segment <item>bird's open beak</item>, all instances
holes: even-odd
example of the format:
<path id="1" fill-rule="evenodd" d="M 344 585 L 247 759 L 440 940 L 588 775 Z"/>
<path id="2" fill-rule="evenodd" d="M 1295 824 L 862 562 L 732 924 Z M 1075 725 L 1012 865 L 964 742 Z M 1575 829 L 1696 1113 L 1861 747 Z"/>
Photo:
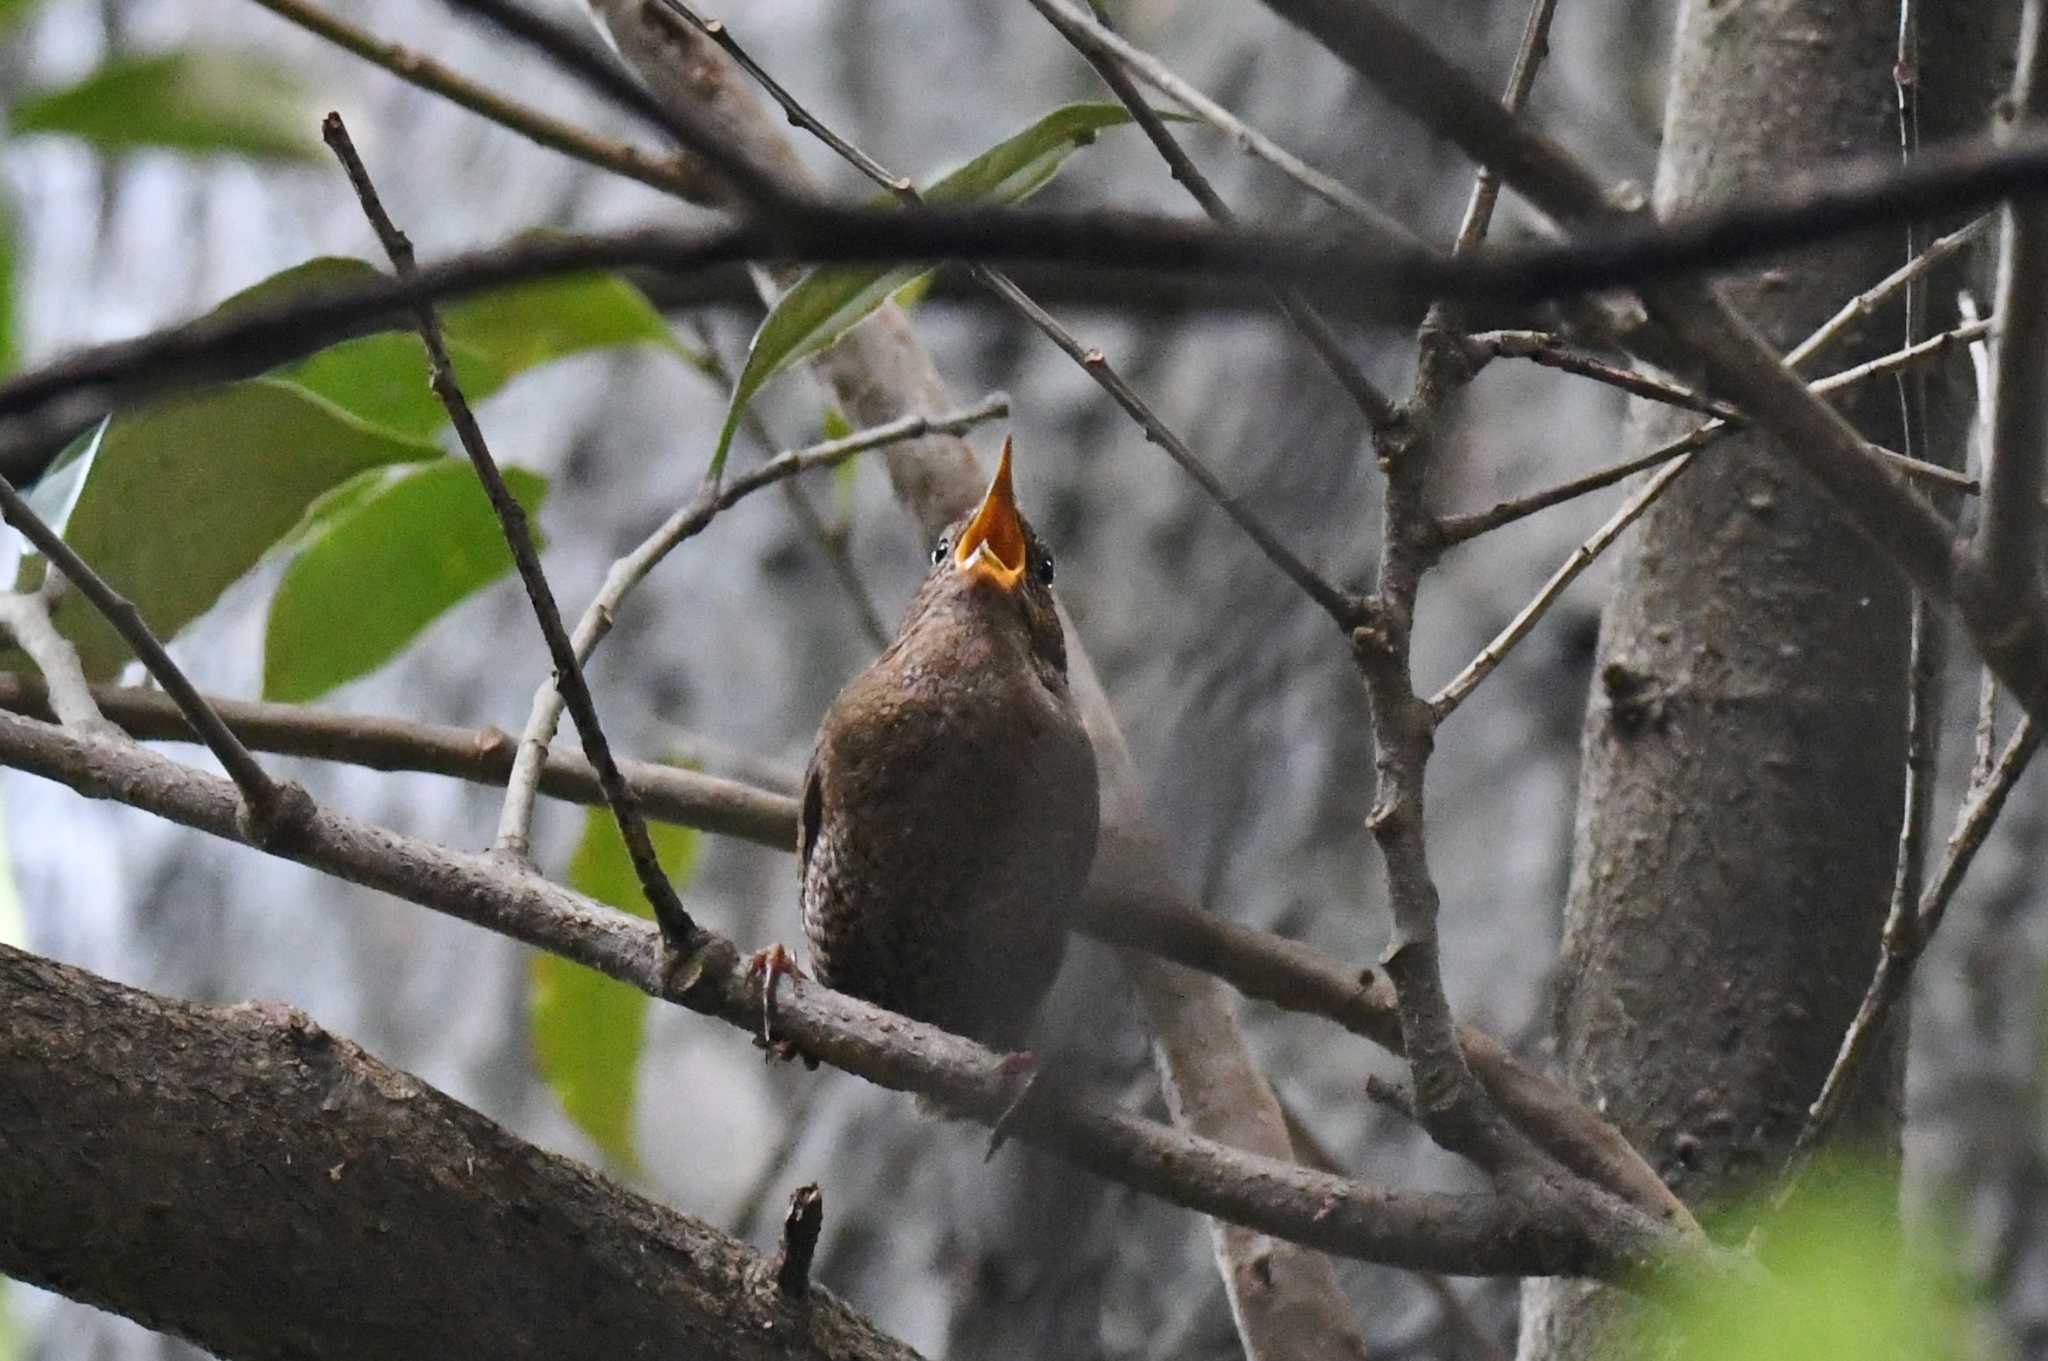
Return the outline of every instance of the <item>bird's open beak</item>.
<path id="1" fill-rule="evenodd" d="M 1024 531 L 1015 500 L 1011 472 L 1011 440 L 1006 436 L 997 470 L 984 499 L 958 540 L 953 554 L 957 570 L 986 578 L 1004 591 L 1014 591 L 1025 578 L 1027 551 Z"/>

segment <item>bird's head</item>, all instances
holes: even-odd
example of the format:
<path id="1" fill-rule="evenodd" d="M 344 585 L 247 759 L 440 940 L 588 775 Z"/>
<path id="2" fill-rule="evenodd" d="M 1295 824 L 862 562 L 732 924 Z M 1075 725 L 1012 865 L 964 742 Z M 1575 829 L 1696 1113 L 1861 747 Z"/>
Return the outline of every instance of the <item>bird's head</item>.
<path id="1" fill-rule="evenodd" d="M 1018 508 L 1012 477 L 1012 441 L 1006 436 L 995 474 L 980 504 L 948 529 L 932 548 L 932 570 L 911 609 L 904 631 L 907 636 L 928 621 L 989 629 L 1024 642 L 1036 660 L 1064 678 L 1066 661 L 1063 637 L 1052 592 L 1055 559 Z"/>

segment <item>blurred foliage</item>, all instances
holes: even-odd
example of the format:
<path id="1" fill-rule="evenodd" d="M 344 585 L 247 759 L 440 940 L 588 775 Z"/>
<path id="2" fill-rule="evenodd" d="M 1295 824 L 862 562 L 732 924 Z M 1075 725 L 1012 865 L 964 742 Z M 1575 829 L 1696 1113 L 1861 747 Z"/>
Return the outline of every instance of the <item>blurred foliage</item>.
<path id="1" fill-rule="evenodd" d="M 195 154 L 226 154 L 273 161 L 311 161 L 320 156 L 311 107 L 288 72 L 255 54 L 199 51 L 174 51 L 111 59 L 73 85 L 27 93 L 15 101 L 8 120 L 13 133 L 65 134 L 79 137 L 102 151 L 160 149 Z"/>
<path id="2" fill-rule="evenodd" d="M 16 336 L 16 286 L 18 251 L 18 232 L 12 202 L 0 194 L 0 377 L 5 377 L 17 367 L 19 357 Z"/>
<path id="3" fill-rule="evenodd" d="M 21 22 L 39 2 L 39 0 L 0 0 L 0 36 L 5 36 L 9 29 Z"/>
<path id="4" fill-rule="evenodd" d="M 469 462 L 442 458 L 392 477 L 378 470 L 338 489 L 333 502 L 319 509 L 318 527 L 288 567 L 273 598 L 265 633 L 264 698 L 290 702 L 308 701 L 387 662 L 436 617 L 513 567 L 501 526 Z M 502 472 L 514 499 L 532 516 L 546 489 L 545 479 L 526 470 L 510 467 Z"/>
<path id="5" fill-rule="evenodd" d="M 637 1074 L 649 998 L 637 990 L 552 954 L 535 954 L 530 966 L 529 1029 L 540 1072 L 569 1115 L 617 1167 L 638 1171 L 632 1136 Z M 608 808 L 586 809 L 583 833 L 568 865 L 567 882 L 575 890 L 643 918 L 652 917 L 618 828 Z M 650 823 L 649 830 L 662 869 L 679 890 L 687 883 L 695 862 L 698 835 L 690 829 Z"/>
<path id="6" fill-rule="evenodd" d="M 711 465 L 711 476 L 719 475 L 745 408 L 771 377 L 835 342 L 899 291 L 910 291 L 914 301 L 918 284 L 931 270 L 911 265 L 891 267 L 850 266 L 813 269 L 778 299 L 752 339 L 745 364 L 736 382 Z M 921 196 L 932 203 L 1016 203 L 1042 188 L 1076 150 L 1092 142 L 1101 130 L 1132 121 L 1122 104 L 1090 101 L 1060 107 L 927 186 Z M 886 193 L 880 201 L 885 206 L 898 200 Z"/>
<path id="7" fill-rule="evenodd" d="M 1740 1207 L 1716 1227 L 1717 1237 L 1746 1222 L 1762 1225 L 1762 1260 L 1771 1276 L 1759 1284 L 1695 1278 L 1659 1287 L 1629 1322 L 1630 1342 L 1616 1353 L 1674 1361 L 1809 1361 L 1837 1357 L 1896 1357 L 1924 1361 L 1957 1361 L 1973 1352 L 1967 1344 L 1967 1320 L 1945 1231 L 1918 1226 L 1908 1242 L 1897 1217 L 1897 1169 L 1876 1165 L 1816 1164 L 1789 1208 L 1774 1215 L 1755 1206 Z"/>

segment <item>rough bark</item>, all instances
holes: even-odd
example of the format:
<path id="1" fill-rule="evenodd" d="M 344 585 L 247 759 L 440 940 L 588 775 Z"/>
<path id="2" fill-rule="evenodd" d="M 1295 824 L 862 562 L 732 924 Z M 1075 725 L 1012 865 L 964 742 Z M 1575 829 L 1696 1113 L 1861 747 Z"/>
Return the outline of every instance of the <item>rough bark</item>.
<path id="1" fill-rule="evenodd" d="M 576 1163 L 533 1147 L 461 1104 L 279 1004 L 209 1009 L 131 989 L 0 945 L 0 1271 L 176 1333 L 226 1358 L 700 1357 L 913 1359 L 916 1355 L 816 1288 L 797 1301 L 777 1291 L 771 1266 L 737 1239 L 623 1190 Z"/>
<path id="2" fill-rule="evenodd" d="M 1871 975 L 1891 884 L 1902 807 L 1909 597 L 1894 573 L 1769 441 L 1750 437 L 1690 470 L 1644 520 L 1621 563 L 1606 615 L 1585 729 L 1578 824 L 1555 1016 L 1571 1081 L 1696 1209 L 1729 1200 L 1782 1165 Z M 1802 0 L 1733 6 L 1686 0 L 1679 25 L 1655 204 L 1662 213 L 1712 203 L 1842 153 L 1897 154 L 1897 6 Z M 1903 232 L 1883 231 L 1776 261 L 1728 285 L 1729 298 L 1784 349 L 1903 258 Z M 1966 9 L 1922 16 L 1921 119 L 1926 141 L 1982 125 L 2004 51 Z M 1522 1356 L 1550 1361 L 1598 1355 L 1612 1293 L 1546 1280 L 1525 1288 Z M 1901 1115 L 1901 1048 L 1895 1035 L 1847 1129 L 1850 1137 L 1895 1155 Z M 1877 384 L 1844 408 L 1874 438 L 1896 438 L 1899 396 Z M 1895 308 L 1868 320 L 1837 360 L 1853 363 L 1898 343 L 1902 321 Z M 1647 449 L 1694 422 L 1663 407 L 1639 413 L 1637 440 Z"/>

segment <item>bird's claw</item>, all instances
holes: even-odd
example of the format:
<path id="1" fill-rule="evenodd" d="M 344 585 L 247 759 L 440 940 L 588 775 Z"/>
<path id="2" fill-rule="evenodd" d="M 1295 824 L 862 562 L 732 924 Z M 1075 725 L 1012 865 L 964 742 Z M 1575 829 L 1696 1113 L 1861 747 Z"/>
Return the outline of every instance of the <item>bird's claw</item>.
<path id="1" fill-rule="evenodd" d="M 793 1042 L 776 1039 L 773 1032 L 775 996 L 778 980 L 784 976 L 791 976 L 808 981 L 808 977 L 783 945 L 778 942 L 751 954 L 747 960 L 746 975 L 750 980 L 761 976 L 762 1013 L 761 1028 L 756 1041 L 757 1046 L 767 1051 L 769 1058 L 787 1060 L 798 1056 Z"/>
<path id="2" fill-rule="evenodd" d="M 1007 1053 L 998 1063 L 995 1070 L 997 1076 L 1014 1085 L 1014 1091 L 991 1127 L 983 1162 L 989 1161 L 1003 1145 L 1016 1118 L 1035 1089 L 1039 1078 L 1039 1068 L 1036 1054 L 1027 1050 Z"/>

